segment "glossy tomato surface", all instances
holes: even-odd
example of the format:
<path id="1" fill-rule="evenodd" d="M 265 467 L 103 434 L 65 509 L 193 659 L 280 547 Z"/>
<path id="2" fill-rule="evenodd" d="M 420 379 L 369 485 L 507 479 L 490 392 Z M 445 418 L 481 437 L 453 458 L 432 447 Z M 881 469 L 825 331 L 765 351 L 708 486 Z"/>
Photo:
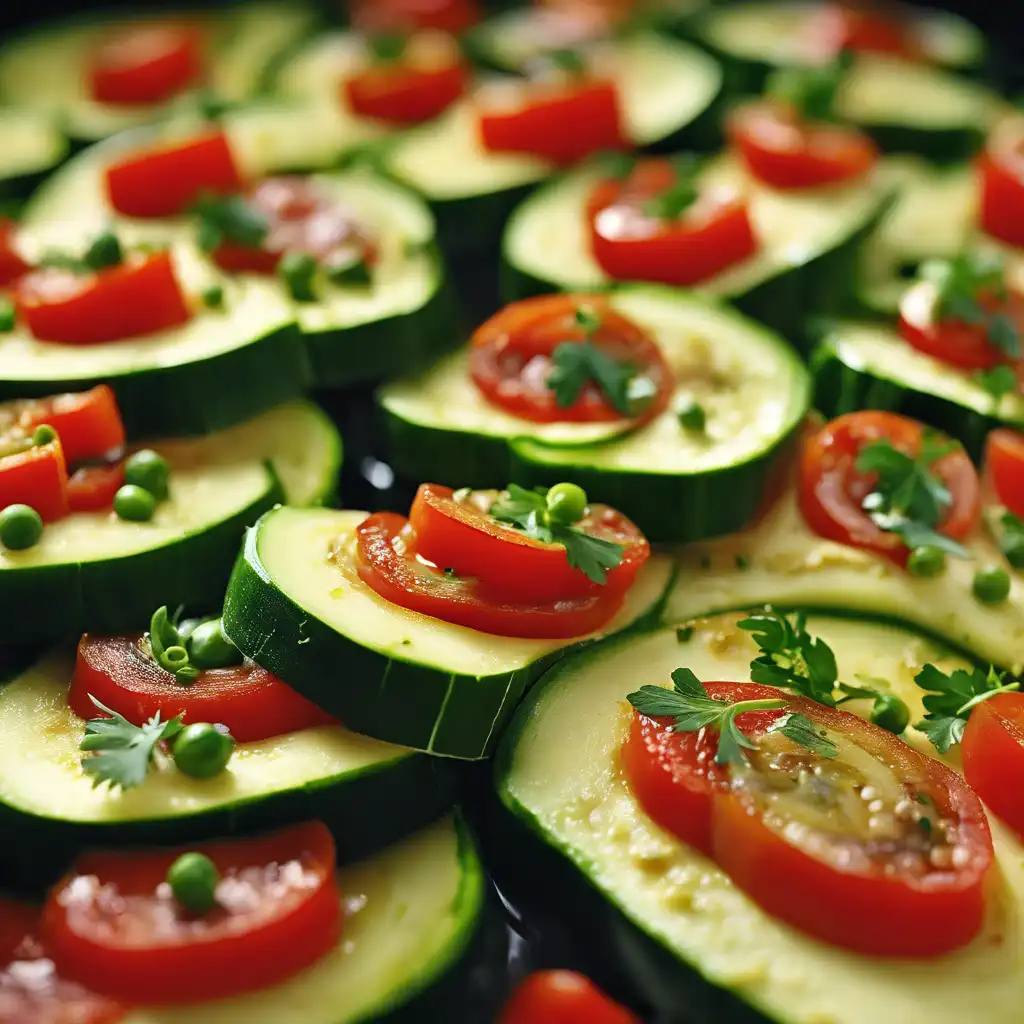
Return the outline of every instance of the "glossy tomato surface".
<path id="1" fill-rule="evenodd" d="M 535 972 L 524 979 L 512 995 L 498 1019 L 497 1024 L 640 1024 L 640 1019 L 605 995 L 594 983 L 581 974 L 566 970 L 546 970 Z"/>
<path id="2" fill-rule="evenodd" d="M 91 56 L 89 78 L 92 96 L 98 102 L 119 105 L 143 105 L 163 102 L 201 81 L 204 71 L 204 35 L 199 26 L 164 22 L 128 26 L 112 33 L 100 43 Z"/>

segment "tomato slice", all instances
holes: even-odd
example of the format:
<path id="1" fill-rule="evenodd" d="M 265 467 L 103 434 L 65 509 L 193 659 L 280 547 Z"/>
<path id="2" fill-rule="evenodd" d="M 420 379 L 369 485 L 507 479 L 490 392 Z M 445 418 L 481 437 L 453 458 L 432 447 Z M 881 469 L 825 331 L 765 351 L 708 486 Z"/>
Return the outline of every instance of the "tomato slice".
<path id="1" fill-rule="evenodd" d="M 910 553 L 899 534 L 881 530 L 862 508 L 863 499 L 873 490 L 874 476 L 856 472 L 855 461 L 862 447 L 874 441 L 887 440 L 899 451 L 916 456 L 921 449 L 924 427 L 914 420 L 883 411 L 863 411 L 844 415 L 827 424 L 803 444 L 800 465 L 799 500 L 804 519 L 815 533 L 839 543 L 875 551 L 902 566 Z M 936 531 L 958 541 L 966 539 L 977 525 L 980 514 L 980 484 L 975 468 L 962 448 L 958 447 L 931 464 L 931 471 L 950 493 L 953 502 Z"/>
<path id="2" fill-rule="evenodd" d="M 452 489 L 434 484 L 420 485 L 408 517 L 415 536 L 415 552 L 435 565 L 453 570 L 457 576 L 477 579 L 479 592 L 515 602 L 545 602 L 626 592 L 650 554 L 649 544 L 636 526 L 623 515 L 604 505 L 590 505 L 587 516 L 576 525 L 586 533 L 616 543 L 624 548 L 621 564 L 607 572 L 605 584 L 593 582 L 580 570 L 569 565 L 563 544 L 546 544 L 490 517 L 488 511 L 499 494 L 494 491 L 480 491 L 455 499 Z"/>
<path id="3" fill-rule="evenodd" d="M 66 464 L 60 440 L 56 438 L 48 444 L 32 446 L 25 450 L 0 457 L 0 510 L 12 504 L 25 504 L 31 506 L 45 522 L 53 522 L 66 516 L 69 511 Z"/>
<path id="4" fill-rule="evenodd" d="M 567 166 L 599 151 L 626 149 L 629 145 L 623 124 L 617 85 L 612 81 L 599 78 L 568 77 L 559 81 L 503 85 L 479 92 L 477 100 L 479 133 L 484 148 L 492 152 L 526 153 L 546 159 L 559 166 Z"/>
<path id="5" fill-rule="evenodd" d="M 985 813 L 979 798 L 955 772 L 857 716 L 755 683 L 705 682 L 710 697 L 728 702 L 785 698 L 786 708 L 738 714 L 736 724 L 759 745 L 743 766 L 716 764 L 718 737 L 709 730 L 675 732 L 672 719 L 649 719 L 636 713 L 623 750 L 623 766 L 634 795 L 656 823 L 712 857 L 734 882 L 773 916 L 822 941 L 871 956 L 933 957 L 966 945 L 979 931 L 985 913 L 985 882 L 995 856 Z M 839 750 L 830 760 L 767 729 L 787 712 L 805 715 Z"/>
<path id="6" fill-rule="evenodd" d="M 940 295 L 936 283 L 925 280 L 912 285 L 901 297 L 899 327 L 901 336 L 916 349 L 954 366 L 969 370 L 984 370 L 1009 361 L 1007 355 L 990 341 L 985 323 L 971 323 L 959 318 L 939 317 L 938 310 Z M 1006 316 L 1020 329 L 1024 329 L 1024 295 L 1015 291 L 1008 291 L 1005 298 L 999 299 L 992 295 L 977 295 L 978 303 L 989 312 Z"/>
<path id="7" fill-rule="evenodd" d="M 775 102 L 760 101 L 744 105 L 732 112 L 726 123 L 728 137 L 737 150 L 750 173 L 756 178 L 771 187 L 782 190 L 808 188 L 845 182 L 862 177 L 872 169 L 878 157 L 878 148 L 868 136 L 854 128 L 804 122 L 792 111 Z"/>
<path id="8" fill-rule="evenodd" d="M 431 29 L 458 34 L 473 26 L 480 20 L 480 9 L 476 0 L 350 0 L 352 22 L 359 30 L 372 33 L 393 32 L 409 33 L 427 29 Z"/>
<path id="9" fill-rule="evenodd" d="M 91 274 L 79 274 L 56 268 L 35 271 L 19 280 L 15 292 L 16 308 L 31 332 L 39 340 L 79 345 L 117 341 L 155 333 L 187 322 L 191 316 L 169 252 L 147 255 L 131 255 L 122 264 Z"/>
<path id="10" fill-rule="evenodd" d="M 108 198 L 114 209 L 124 215 L 143 218 L 176 216 L 186 211 L 202 193 L 228 194 L 240 191 L 244 184 L 226 135 L 220 131 L 212 131 L 184 141 L 175 141 L 129 155 L 109 166 L 105 173 Z"/>
<path id="11" fill-rule="evenodd" d="M 587 306 L 600 318 L 600 328 L 588 338 L 592 344 L 618 362 L 632 365 L 638 378 L 645 378 L 652 386 L 653 396 L 633 418 L 638 423 L 647 422 L 667 408 L 674 386 L 673 374 L 657 345 L 640 327 L 613 310 L 605 297 L 585 295 L 536 296 L 508 305 L 479 327 L 472 336 L 469 363 L 470 376 L 485 399 L 509 413 L 534 422 L 607 422 L 627 418 L 613 406 L 593 380 L 584 385 L 573 404 L 561 407 L 548 383 L 552 371 L 554 350 L 562 343 L 588 340 L 583 328 L 576 320 L 577 310 Z"/>
<path id="12" fill-rule="evenodd" d="M 819 5 L 808 17 L 805 30 L 809 54 L 821 60 L 832 59 L 844 50 L 888 55 L 909 60 L 923 59 L 923 53 L 911 23 L 895 9 L 886 9 L 882 4 L 862 3 L 828 3 Z"/>
<path id="13" fill-rule="evenodd" d="M 696 284 L 753 255 L 758 246 L 745 200 L 730 188 L 704 188 L 697 200 L 678 216 L 669 219 L 649 211 L 646 204 L 677 186 L 679 174 L 668 159 L 641 160 L 626 179 L 602 181 L 594 188 L 587 203 L 592 254 L 603 270 L 617 280 L 644 280 L 679 286 Z"/>
<path id="14" fill-rule="evenodd" d="M 1007 428 L 998 428 L 989 433 L 986 439 L 984 469 L 1000 503 L 1016 516 L 1024 519 L 1024 434 Z"/>
<path id="15" fill-rule="evenodd" d="M 624 594 L 614 593 L 541 603 L 519 603 L 489 596 L 472 580 L 446 574 L 441 567 L 426 563 L 414 554 L 415 535 L 408 528 L 408 519 L 395 513 L 378 513 L 369 516 L 356 530 L 355 564 L 359 578 L 379 596 L 396 605 L 445 621 L 495 635 L 541 639 L 569 638 L 595 632 L 605 625 L 621 607 Z"/>
<path id="16" fill-rule="evenodd" d="M 116 494 L 124 482 L 124 463 L 120 461 L 110 465 L 84 466 L 76 470 L 68 479 L 67 488 L 69 507 L 71 512 L 82 512 L 103 511 L 111 508 Z"/>
<path id="17" fill-rule="evenodd" d="M 1024 246 L 1024 118 L 1009 118 L 994 131 L 986 148 L 976 160 L 980 182 L 980 199 L 979 218 L 982 229 L 995 238 L 1014 246 Z"/>
<path id="18" fill-rule="evenodd" d="M 32 268 L 31 265 L 25 261 L 17 250 L 16 239 L 18 228 L 17 222 L 10 218 L 0 216 L 0 287 L 7 287 Z"/>
<path id="19" fill-rule="evenodd" d="M 335 876 L 335 845 L 325 825 L 312 821 L 260 837 L 215 842 L 187 848 L 146 851 L 104 851 L 87 853 L 77 860 L 70 874 L 52 890 L 43 911 L 43 937 L 60 972 L 111 997 L 138 1004 L 177 1004 L 220 998 L 281 982 L 317 961 L 336 945 L 342 928 L 340 897 Z M 218 907 L 197 918 L 179 907 L 164 881 L 169 867 L 181 853 L 197 850 L 213 860 L 222 877 L 217 889 Z"/>
<path id="20" fill-rule="evenodd" d="M 586 977 L 575 972 L 564 970 L 535 971 L 521 982 L 503 1009 L 496 1024 L 640 1024 L 640 1019 L 605 995 Z"/>
<path id="21" fill-rule="evenodd" d="M 86 634 L 81 638 L 68 696 L 70 710 L 85 720 L 99 715 L 90 695 L 139 726 L 159 712 L 164 721 L 184 713 L 186 723 L 211 722 L 225 725 L 239 743 L 253 742 L 321 725 L 336 724 L 335 720 L 266 670 L 248 661 L 236 667 L 204 670 L 193 684 L 184 688 L 151 658 L 144 638 L 135 636 L 104 637 Z"/>
<path id="22" fill-rule="evenodd" d="M 112 1000 L 93 994 L 78 984 L 62 978 L 47 958 L 46 951 L 39 937 L 40 909 L 34 905 L 0 897 L 0 1024 L 114 1024 L 124 1018 L 126 1009 Z"/>
<path id="23" fill-rule="evenodd" d="M 988 807 L 1019 835 L 1024 836 L 1024 794 L 1016 783 L 1024 769 L 1024 694 L 1006 693 L 994 696 L 974 707 L 968 719 L 960 745 L 964 776 Z"/>
<path id="24" fill-rule="evenodd" d="M 130 26 L 116 32 L 103 41 L 92 54 L 89 76 L 92 99 L 104 103 L 130 105 L 152 104 L 167 100 L 197 83 L 203 75 L 203 35 L 198 27 L 184 24 L 153 23 Z"/>

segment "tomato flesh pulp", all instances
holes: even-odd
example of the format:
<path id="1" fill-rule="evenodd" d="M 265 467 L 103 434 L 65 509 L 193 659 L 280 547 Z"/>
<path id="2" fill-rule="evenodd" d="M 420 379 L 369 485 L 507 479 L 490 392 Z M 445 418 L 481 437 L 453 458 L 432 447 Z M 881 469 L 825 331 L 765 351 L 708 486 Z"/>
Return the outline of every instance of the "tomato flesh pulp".
<path id="1" fill-rule="evenodd" d="M 921 451 L 924 428 L 916 421 L 886 412 L 864 411 L 844 415 L 829 423 L 806 440 L 801 453 L 799 475 L 799 504 L 805 521 L 814 532 L 836 542 L 873 551 L 890 559 L 899 565 L 905 565 L 910 553 L 900 534 L 882 530 L 862 507 L 863 500 L 875 489 L 875 475 L 858 473 L 854 465 L 863 446 L 876 441 L 887 441 L 896 449 L 914 457 Z M 980 515 L 980 484 L 976 470 L 963 449 L 958 446 L 934 462 L 929 468 L 950 494 L 952 503 L 937 527 L 937 532 L 958 541 L 965 540 L 975 528 Z"/>
<path id="2" fill-rule="evenodd" d="M 476 579 L 479 593 L 508 601 L 543 602 L 625 593 L 650 555 L 650 546 L 637 527 L 624 516 L 604 505 L 592 505 L 577 526 L 587 534 L 616 543 L 624 548 L 621 565 L 608 571 L 604 585 L 595 582 L 568 562 L 564 545 L 544 543 L 507 524 L 492 519 L 487 512 L 500 494 L 495 491 L 479 491 L 455 498 L 450 488 L 425 483 L 419 487 L 409 517 L 416 553 L 434 565 L 450 569 L 459 577 Z"/>
<path id="3" fill-rule="evenodd" d="M 1005 428 L 998 428 L 990 433 L 986 439 L 984 465 L 986 477 L 993 487 L 998 501 L 1019 518 L 1024 518 L 1024 434 Z"/>
<path id="4" fill-rule="evenodd" d="M 342 929 L 340 897 L 335 876 L 335 846 L 325 825 L 315 821 L 259 837 L 215 842 L 172 850 L 91 852 L 79 858 L 69 874 L 51 891 L 43 912 L 43 939 L 60 972 L 110 997 L 138 1004 L 179 1004 L 226 997 L 283 981 L 317 961 L 336 945 Z M 220 874 L 214 910 L 202 915 L 192 915 L 177 903 L 164 879 L 176 857 L 194 849 L 212 859 Z"/>
<path id="5" fill-rule="evenodd" d="M 0 287 L 7 287 L 30 269 L 31 265 L 24 260 L 17 250 L 16 244 L 17 224 L 14 220 L 6 217 L 0 217 Z"/>
<path id="6" fill-rule="evenodd" d="M 184 324 L 192 316 L 178 280 L 170 254 L 162 252 L 149 255 L 131 255 L 122 264 L 91 274 L 79 274 L 56 268 L 35 271 L 19 279 L 14 292 L 18 313 L 34 336 L 39 340 L 78 345 L 112 342 L 150 334 Z"/>
<path id="7" fill-rule="evenodd" d="M 355 0 L 351 4 L 352 23 L 361 31 L 371 33 L 408 33 L 428 29 L 458 34 L 471 27 L 479 21 L 480 13 L 476 0 Z"/>
<path id="8" fill-rule="evenodd" d="M 729 187 L 703 188 L 695 201 L 677 216 L 666 218 L 648 206 L 678 185 L 678 173 L 668 159 L 641 160 L 626 179 L 601 181 L 589 196 L 587 214 L 592 254 L 604 272 L 616 280 L 644 280 L 679 286 L 691 285 L 703 281 L 752 256 L 758 247 L 745 200 Z"/>
<path id="9" fill-rule="evenodd" d="M 497 1024 L 640 1024 L 639 1019 L 623 1007 L 615 1003 L 584 976 L 568 970 L 535 971 L 521 982 L 507 1003 L 498 1019 Z"/>
<path id="10" fill-rule="evenodd" d="M 531 154 L 546 159 L 559 166 L 567 166 L 599 151 L 626 149 L 629 145 L 624 129 L 618 88 L 612 80 L 586 77 L 568 77 L 560 81 L 505 84 L 480 91 L 477 98 L 478 126 L 482 145 L 490 152 Z"/>
<path id="11" fill-rule="evenodd" d="M 183 213 L 204 193 L 224 195 L 240 191 L 244 186 L 241 173 L 237 167 L 226 135 L 220 131 L 212 131 L 187 140 L 171 142 L 129 155 L 108 167 L 105 176 L 108 199 L 115 210 L 124 215 L 143 218 L 176 216 Z"/>
<path id="12" fill-rule="evenodd" d="M 377 246 L 371 230 L 360 221 L 351 207 L 326 195 L 311 181 L 299 176 L 282 176 L 263 180 L 247 196 L 248 205 L 265 220 L 269 228 L 261 246 L 250 246 L 231 241 L 222 242 L 213 252 L 214 261 L 227 271 L 272 274 L 285 253 L 294 251 L 308 253 L 326 265 L 344 265 L 361 260 L 373 265 L 377 258 Z"/>
<path id="13" fill-rule="evenodd" d="M 486 400 L 512 414 L 534 422 L 609 422 L 629 417 L 642 424 L 666 409 L 673 390 L 673 374 L 657 346 L 637 324 L 615 312 L 604 297 L 581 295 L 539 296 L 510 304 L 479 327 L 471 339 L 469 370 L 473 381 Z M 631 417 L 615 408 L 593 380 L 584 385 L 572 405 L 559 406 L 555 391 L 549 386 L 555 350 L 564 342 L 582 342 L 586 340 L 619 363 L 629 363 L 652 397 Z M 589 336 L 575 318 L 580 308 L 591 308 L 600 320 L 600 328 Z"/>
<path id="14" fill-rule="evenodd" d="M 832 59 L 845 50 L 883 54 L 914 60 L 921 59 L 923 55 L 912 26 L 897 10 L 887 10 L 881 5 L 858 3 L 829 3 L 821 5 L 809 15 L 803 31 L 807 56 L 822 60 Z"/>
<path id="15" fill-rule="evenodd" d="M 127 27 L 104 40 L 92 55 L 89 71 L 89 82 L 93 99 L 103 103 L 133 105 L 157 103 L 167 100 L 199 82 L 203 74 L 203 36 L 198 27 L 166 23 Z"/>
<path id="16" fill-rule="evenodd" d="M 979 798 L 955 772 L 856 716 L 755 683 L 705 683 L 710 697 L 725 701 L 786 699 L 786 708 L 739 714 L 735 723 L 757 746 L 744 766 L 716 764 L 717 732 L 672 732 L 673 719 L 649 719 L 636 713 L 622 753 L 623 772 L 637 800 L 654 822 L 713 858 L 736 884 L 773 916 L 820 940 L 867 955 L 921 957 L 941 956 L 970 942 L 981 928 L 985 906 L 985 882 L 995 856 L 985 814 Z M 768 728 L 789 712 L 803 714 L 838 750 L 831 760 Z"/>
<path id="17" fill-rule="evenodd" d="M 727 134 L 750 173 L 765 184 L 780 190 L 808 188 L 846 182 L 862 177 L 872 169 L 878 157 L 878 149 L 869 137 L 853 128 L 803 122 L 795 112 L 773 102 L 756 102 L 738 108 L 727 120 Z"/>
<path id="18" fill-rule="evenodd" d="M 264 669 L 250 662 L 234 667 L 204 670 L 193 684 L 185 688 L 154 661 L 144 638 L 131 636 L 107 637 L 85 634 L 79 643 L 76 665 L 68 695 L 68 705 L 80 718 L 89 719 L 101 715 L 89 695 L 138 726 L 159 713 L 164 722 L 183 713 L 185 723 L 211 722 L 225 725 L 239 743 L 253 742 L 312 727 L 334 724 L 335 720 Z"/>
<path id="19" fill-rule="evenodd" d="M 981 228 L 990 235 L 1013 246 L 1024 246 L 1024 119 L 1014 118 L 1007 120 L 996 129 L 983 153 L 978 157 L 977 168 L 980 181 L 980 204 L 979 215 Z"/>

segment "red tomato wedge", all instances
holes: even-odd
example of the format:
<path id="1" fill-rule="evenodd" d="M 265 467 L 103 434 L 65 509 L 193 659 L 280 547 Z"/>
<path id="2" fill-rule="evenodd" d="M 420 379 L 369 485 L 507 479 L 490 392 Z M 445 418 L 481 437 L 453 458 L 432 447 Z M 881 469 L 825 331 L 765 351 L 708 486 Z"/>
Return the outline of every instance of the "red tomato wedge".
<path id="1" fill-rule="evenodd" d="M 16 241 L 18 226 L 16 221 L 6 217 L 0 217 L 0 287 L 7 287 L 32 268 L 18 252 Z"/>
<path id="2" fill-rule="evenodd" d="M 124 263 L 92 274 L 79 274 L 56 268 L 35 271 L 18 280 L 14 295 L 18 312 L 33 335 L 39 340 L 78 345 L 100 344 L 150 334 L 185 323 L 192 317 L 168 252 L 129 256 Z"/>
<path id="3" fill-rule="evenodd" d="M 737 726 L 758 745 L 745 766 L 716 764 L 718 737 L 712 731 L 674 732 L 672 719 L 649 719 L 637 713 L 623 749 L 623 768 L 636 798 L 656 823 L 708 855 L 769 914 L 818 939 L 868 956 L 933 958 L 970 943 L 981 927 L 985 910 L 985 882 L 995 857 L 985 812 L 977 795 L 954 771 L 855 715 L 754 683 L 705 682 L 710 697 L 728 702 L 785 698 L 786 708 L 747 712 L 736 716 Z M 830 760 L 767 729 L 787 712 L 803 714 L 839 748 Z"/>
<path id="4" fill-rule="evenodd" d="M 1024 246 L 1024 118 L 1013 118 L 1002 123 L 993 133 L 986 148 L 978 158 L 977 165 L 980 182 L 980 201 L 979 216 L 981 228 L 990 235 L 1013 246 Z"/>
<path id="5" fill-rule="evenodd" d="M 991 483 L 999 502 L 1015 515 L 1024 519 L 1024 434 L 1007 428 L 998 428 L 987 435 L 984 462 L 985 474 Z"/>
<path id="6" fill-rule="evenodd" d="M 727 135 L 751 174 L 770 187 L 782 190 L 809 188 L 846 182 L 862 177 L 872 169 L 878 157 L 878 148 L 868 136 L 854 128 L 804 122 L 793 112 L 774 102 L 759 101 L 738 107 L 726 121 Z"/>
<path id="7" fill-rule="evenodd" d="M 112 507 L 115 495 L 124 482 L 125 471 L 123 462 L 119 462 L 109 465 L 85 466 L 74 471 L 68 479 L 67 488 L 69 508 L 71 512 L 88 512 L 108 510 Z"/>
<path id="8" fill-rule="evenodd" d="M 874 488 L 874 476 L 860 473 L 854 467 L 861 448 L 874 441 L 888 441 L 896 449 L 915 456 L 920 452 L 925 427 L 917 421 L 883 411 L 863 411 L 844 415 L 827 424 L 804 443 L 800 459 L 799 504 L 805 521 L 815 533 L 839 543 L 874 551 L 901 565 L 906 563 L 909 552 L 900 535 L 880 529 L 862 508 L 862 501 Z M 959 542 L 966 539 L 977 525 L 980 514 L 980 484 L 975 467 L 960 446 L 931 464 L 930 470 L 951 494 L 952 503 L 936 531 Z"/>
<path id="9" fill-rule="evenodd" d="M 350 0 L 352 22 L 360 31 L 373 33 L 388 32 L 400 32 L 409 33 L 421 30 L 430 29 L 459 34 L 477 23 L 480 17 L 480 10 L 476 0 Z"/>
<path id="10" fill-rule="evenodd" d="M 968 370 L 984 370 L 1009 361 L 1007 355 L 989 340 L 988 329 L 984 323 L 971 323 L 962 319 L 939 316 L 939 290 L 933 281 L 921 281 L 911 286 L 900 299 L 899 334 L 913 347 L 946 363 Z M 1009 290 L 1003 299 L 991 295 L 977 295 L 978 304 L 990 313 L 1004 315 L 1017 325 L 1018 330 L 1024 329 L 1024 294 Z"/>
<path id="11" fill-rule="evenodd" d="M 593 257 L 607 274 L 617 280 L 653 281 L 683 287 L 703 281 L 754 254 L 758 247 L 745 200 L 730 188 L 707 188 L 679 215 L 668 219 L 649 209 L 647 205 L 678 185 L 678 172 L 667 158 L 641 160 L 626 179 L 600 181 L 589 196 L 587 213 Z"/>
<path id="12" fill-rule="evenodd" d="M 825 3 L 820 5 L 809 15 L 805 28 L 808 53 L 822 60 L 832 59 L 844 50 L 887 55 L 909 60 L 922 60 L 923 54 L 912 25 L 898 10 L 882 4 L 862 3 Z"/>
<path id="13" fill-rule="evenodd" d="M 472 336 L 469 367 L 472 380 L 486 400 L 514 415 L 535 422 L 603 422 L 631 418 L 644 423 L 666 409 L 674 387 L 673 374 L 656 343 L 637 325 L 613 310 L 606 297 L 590 295 L 538 296 L 509 304 L 478 328 Z M 591 344 L 619 363 L 629 365 L 652 385 L 653 397 L 630 418 L 615 408 L 594 381 L 586 383 L 571 406 L 559 406 L 555 391 L 549 386 L 554 352 L 564 342 L 584 342 L 588 337 L 575 317 L 581 308 L 589 308 L 600 318 L 601 327 L 589 337 Z"/>
<path id="14" fill-rule="evenodd" d="M 498 1019 L 497 1024 L 641 1024 L 640 1019 L 605 995 L 586 977 L 575 972 L 564 970 L 535 971 L 521 982 L 507 1003 Z"/>
<path id="15" fill-rule="evenodd" d="M 335 846 L 329 830 L 317 821 L 262 836 L 167 850 L 89 852 L 78 859 L 71 872 L 51 892 L 43 912 L 43 938 L 60 972 L 109 996 L 134 1004 L 180 1004 L 225 997 L 281 982 L 316 962 L 336 945 L 343 925 L 340 898 L 335 875 Z M 164 881 L 169 867 L 181 853 L 199 851 L 214 861 L 222 877 L 216 892 L 218 906 L 208 913 L 197 917 L 180 908 Z M 119 913 L 109 912 L 115 902 Z"/>
<path id="16" fill-rule="evenodd" d="M 529 82 L 514 86 L 502 85 L 493 92 L 480 92 L 477 102 L 480 138 L 484 148 L 492 152 L 523 153 L 541 157 L 559 166 L 567 166 L 599 151 L 626 149 L 629 145 L 623 124 L 618 88 L 614 82 L 605 79 L 568 77 L 564 80 L 549 83 Z"/>
<path id="17" fill-rule="evenodd" d="M 174 141 L 129 155 L 109 166 L 106 171 L 106 187 L 109 200 L 115 210 L 124 215 L 143 218 L 176 216 L 186 211 L 202 193 L 228 194 L 240 191 L 245 185 L 236 163 L 228 139 L 222 131 L 212 131 L 187 140 Z"/>
<path id="18" fill-rule="evenodd" d="M 988 807 L 1019 835 L 1024 837 L 1024 792 L 1016 783 L 1024 769 L 1024 696 L 1016 692 L 995 695 L 974 707 L 967 722 L 960 745 L 964 776 Z"/>
<path id="19" fill-rule="evenodd" d="M 200 81 L 204 72 L 203 34 L 197 26 L 167 23 L 153 23 L 126 27 L 112 34 L 97 47 L 91 58 L 89 70 L 89 81 L 93 100 L 104 103 L 126 105 L 160 104 Z"/>
<path id="20" fill-rule="evenodd" d="M 183 712 L 186 723 L 209 722 L 225 725 L 239 743 L 253 742 L 316 726 L 335 724 L 335 720 L 267 671 L 250 662 L 235 667 L 206 670 L 186 689 L 152 659 L 142 637 L 129 636 L 106 637 L 84 634 L 79 643 L 76 664 L 68 695 L 69 708 L 83 719 L 95 718 L 100 714 L 89 695 L 138 726 L 159 712 L 165 722 Z"/>
<path id="21" fill-rule="evenodd" d="M 408 519 L 415 536 L 415 552 L 438 567 L 453 569 L 457 576 L 477 579 L 479 592 L 509 601 L 544 602 L 625 593 L 650 555 L 650 546 L 638 528 L 624 516 L 605 505 L 591 505 L 585 518 L 576 525 L 586 533 L 618 544 L 624 548 L 622 563 L 607 573 L 605 584 L 597 584 L 568 562 L 563 544 L 546 544 L 491 518 L 487 512 L 498 496 L 498 491 L 478 491 L 456 500 L 451 489 L 435 484 L 420 485 Z"/>
<path id="22" fill-rule="evenodd" d="M 69 512 L 66 463 L 59 437 L 48 444 L 32 446 L 26 450 L 0 457 L 0 509 L 13 504 L 26 504 L 33 508 L 46 523 L 61 519 Z"/>
<path id="23" fill-rule="evenodd" d="M 78 984 L 62 978 L 47 957 L 46 951 L 39 938 L 40 908 L 27 903 L 0 898 L 0 1024 L 112 1024 L 123 1019 L 127 1011 L 118 1003 L 90 992 Z"/>
<path id="24" fill-rule="evenodd" d="M 357 529 L 356 568 L 359 578 L 379 596 L 396 605 L 445 621 L 495 635 L 541 639 L 560 639 L 584 635 L 599 630 L 616 614 L 623 603 L 622 592 L 540 603 L 522 603 L 489 596 L 474 580 L 455 577 L 416 558 L 413 547 L 415 539 L 405 517 L 391 512 L 370 515 Z"/>

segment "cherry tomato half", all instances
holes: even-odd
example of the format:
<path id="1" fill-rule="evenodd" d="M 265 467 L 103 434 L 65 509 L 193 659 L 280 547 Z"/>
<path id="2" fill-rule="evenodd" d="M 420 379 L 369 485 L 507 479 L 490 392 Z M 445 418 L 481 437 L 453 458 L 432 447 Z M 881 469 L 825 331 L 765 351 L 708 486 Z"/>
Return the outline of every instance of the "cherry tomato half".
<path id="1" fill-rule="evenodd" d="M 480 19 L 480 11 L 476 0 L 350 0 L 352 23 L 361 31 L 371 33 L 409 33 L 427 29 L 431 29 L 458 34 L 473 26 Z"/>
<path id="2" fill-rule="evenodd" d="M 980 185 L 980 203 L 979 216 L 982 229 L 995 238 L 1014 246 L 1024 246 L 1024 118 L 1008 119 L 997 127 L 977 162 Z"/>
<path id="3" fill-rule="evenodd" d="M 861 448 L 874 441 L 888 441 L 897 449 L 911 455 L 919 453 L 925 428 L 917 421 L 883 411 L 863 411 L 844 415 L 827 424 L 803 443 L 800 465 L 799 500 L 804 519 L 815 533 L 839 543 L 874 551 L 904 566 L 909 552 L 900 535 L 882 530 L 862 508 L 862 502 L 875 486 L 873 476 L 856 472 L 855 463 Z M 931 471 L 950 493 L 953 502 L 938 526 L 938 532 L 956 540 L 964 540 L 975 529 L 980 513 L 980 484 L 977 473 L 967 454 L 959 446 L 930 465 Z"/>
<path id="4" fill-rule="evenodd" d="M 152 23 L 126 27 L 113 33 L 100 44 L 92 55 L 89 71 L 90 85 L 93 99 L 102 103 L 136 105 L 160 103 L 198 83 L 204 72 L 203 34 L 197 26 L 168 23 Z"/>
<path id="5" fill-rule="evenodd" d="M 548 970 L 533 972 L 521 982 L 503 1009 L 496 1024 L 640 1024 L 640 1020 L 623 1007 L 614 1002 L 583 975 L 568 970 Z"/>
<path id="6" fill-rule="evenodd" d="M 190 687 L 183 687 L 152 659 L 141 637 L 126 636 L 108 637 L 85 634 L 79 642 L 76 664 L 68 695 L 69 708 L 82 719 L 96 718 L 99 713 L 90 695 L 138 726 L 159 712 L 164 722 L 184 712 L 186 723 L 209 722 L 224 724 L 239 743 L 253 742 L 316 726 L 334 724 L 335 720 L 267 671 L 250 662 L 235 667 L 205 670 Z"/>
<path id="7" fill-rule="evenodd" d="M 7 217 L 0 217 L 0 287 L 7 287 L 32 268 L 18 252 L 16 238 L 18 227 L 17 222 Z"/>
<path id="8" fill-rule="evenodd" d="M 804 30 L 808 55 L 822 61 L 833 59 L 844 50 L 858 52 L 882 54 L 909 60 L 918 60 L 924 56 L 912 24 L 896 7 L 879 4 L 859 2 L 855 3 L 821 3 L 809 14 Z"/>
<path id="9" fill-rule="evenodd" d="M 717 732 L 674 732 L 672 719 L 650 719 L 636 713 L 623 750 L 623 769 L 636 798 L 656 823 L 712 857 L 737 885 L 776 918 L 820 940 L 867 955 L 921 957 L 941 956 L 968 943 L 979 931 L 985 913 L 985 882 L 995 857 L 985 812 L 979 798 L 955 772 L 889 733 L 852 714 L 753 683 L 705 682 L 710 697 L 728 701 L 786 699 L 785 708 L 740 713 L 735 724 L 758 745 L 744 766 L 716 764 Z M 839 749 L 830 760 L 768 728 L 789 712 L 803 714 Z"/>
<path id="10" fill-rule="evenodd" d="M 1006 693 L 994 696 L 974 707 L 967 722 L 960 745 L 964 776 L 988 807 L 1019 835 L 1024 836 L 1024 793 L 1016 783 L 1024 769 L 1024 694 Z"/>

